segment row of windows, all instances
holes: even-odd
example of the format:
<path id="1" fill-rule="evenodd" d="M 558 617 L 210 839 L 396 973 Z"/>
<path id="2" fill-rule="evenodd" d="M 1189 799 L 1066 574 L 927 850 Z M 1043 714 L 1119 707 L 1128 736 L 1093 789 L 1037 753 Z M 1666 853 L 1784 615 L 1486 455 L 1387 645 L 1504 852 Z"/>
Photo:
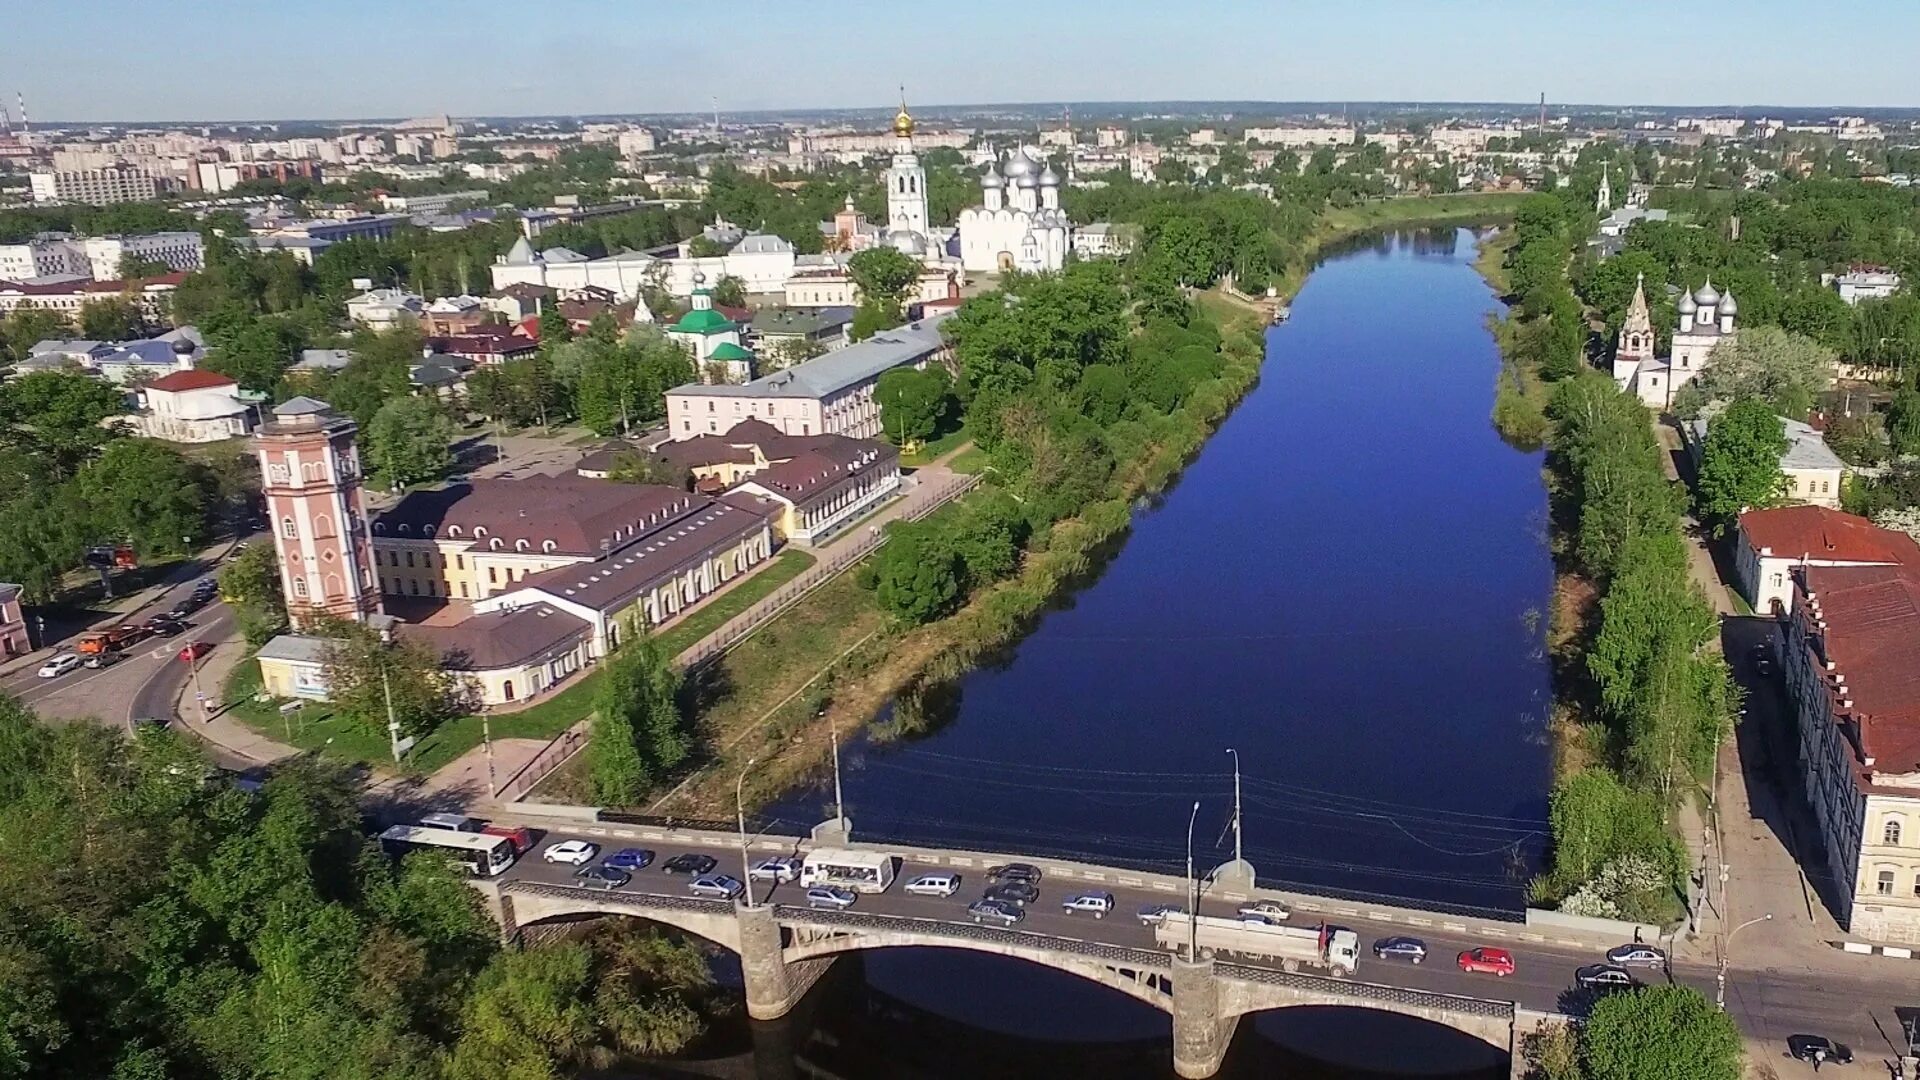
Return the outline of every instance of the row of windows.
<path id="1" fill-rule="evenodd" d="M 465 570 L 464 554 L 456 553 L 451 564 L 443 557 L 440 565 L 444 569 L 450 565 L 455 569 Z M 390 551 L 386 554 L 385 565 L 400 567 L 403 553 Z M 420 553 L 422 567 L 434 568 L 434 553 L 429 550 Z M 404 565 L 410 568 L 415 566 L 415 553 L 411 550 L 404 552 Z M 381 553 L 376 550 L 375 555 L 376 566 L 381 563 Z"/>
<path id="2" fill-rule="evenodd" d="M 1875 889 L 1876 896 L 1894 896 L 1896 881 L 1896 871 L 1890 870 L 1883 870 L 1878 872 Z M 1914 878 L 1912 895 L 1920 899 L 1920 874 L 1916 874 Z"/>
<path id="3" fill-rule="evenodd" d="M 1800 494 L 1800 477 L 1788 475 L 1790 494 Z M 1821 481 L 1818 486 L 1818 494 L 1831 494 L 1831 481 Z M 1806 486 L 1806 494 L 1811 495 L 1816 493 L 1814 482 L 1809 480 Z"/>

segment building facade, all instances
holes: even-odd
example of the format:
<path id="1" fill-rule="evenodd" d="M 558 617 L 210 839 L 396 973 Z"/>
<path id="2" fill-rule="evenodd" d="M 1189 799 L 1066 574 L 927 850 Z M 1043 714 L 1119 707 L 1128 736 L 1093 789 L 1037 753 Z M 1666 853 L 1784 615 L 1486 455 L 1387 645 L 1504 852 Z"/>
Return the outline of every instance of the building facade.
<path id="1" fill-rule="evenodd" d="M 146 437 L 173 442 L 196 444 L 243 437 L 253 430 L 257 414 L 255 405 L 240 397 L 238 384 L 231 378 L 205 370 L 191 369 L 169 373 L 147 383 L 138 391 L 144 407 L 133 417 L 133 429 Z"/>
<path id="2" fill-rule="evenodd" d="M 173 186 L 170 180 L 142 168 L 129 165 L 113 164 L 94 169 L 31 173 L 30 178 L 30 196 L 36 203 L 82 203 L 100 205 L 134 201 L 150 201 Z"/>
<path id="3" fill-rule="evenodd" d="M 967 272 L 1051 272 L 1060 270 L 1071 247 L 1072 226 L 1059 205 L 1060 177 L 1035 149 L 1023 146 L 1012 150 L 998 168 L 991 167 L 981 176 L 982 204 L 960 212 L 958 223 L 961 264 Z"/>
<path id="4" fill-rule="evenodd" d="M 382 612 L 362 487 L 363 475 L 356 445 L 357 424 L 316 399 L 297 397 L 274 408 L 272 419 L 260 428 L 255 438 L 268 520 L 273 531 L 285 598 L 296 629 L 305 628 L 320 614 L 361 621 Z"/>
<path id="5" fill-rule="evenodd" d="M 25 655 L 31 651 L 31 642 L 27 627 L 22 599 L 23 587 L 17 584 L 0 582 L 0 658 L 9 658 Z"/>
<path id="6" fill-rule="evenodd" d="M 1692 293 L 1683 293 L 1676 305 L 1677 324 L 1672 335 L 1670 358 L 1662 359 L 1655 354 L 1655 340 L 1642 280 L 1638 281 L 1616 345 L 1611 372 L 1617 384 L 1657 411 L 1670 408 L 1679 389 L 1694 380 L 1709 361 L 1713 348 L 1735 337 L 1738 306 L 1731 293 L 1722 294 L 1708 282 Z"/>
<path id="7" fill-rule="evenodd" d="M 1920 546 L 1903 532 L 1881 528 L 1864 518 L 1819 506 L 1805 505 L 1746 511 L 1738 517 L 1735 550 L 1736 581 L 1742 595 L 1755 612 L 1783 617 L 1790 613 L 1794 598 L 1793 570 L 1798 567 L 1910 566 L 1920 570 Z"/>

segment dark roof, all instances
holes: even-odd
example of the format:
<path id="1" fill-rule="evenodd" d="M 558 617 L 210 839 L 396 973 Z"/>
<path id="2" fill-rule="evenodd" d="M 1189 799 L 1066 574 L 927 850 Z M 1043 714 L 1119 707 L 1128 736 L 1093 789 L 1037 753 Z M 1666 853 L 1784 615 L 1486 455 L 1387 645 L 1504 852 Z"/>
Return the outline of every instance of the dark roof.
<path id="1" fill-rule="evenodd" d="M 525 540 L 531 553 L 540 553 L 548 539 L 555 543 L 555 553 L 596 557 L 636 538 L 642 538 L 700 510 L 701 499 L 673 488 L 648 485 L 616 485 L 570 476 L 542 476 L 513 479 L 478 479 L 442 488 L 410 492 L 397 505 L 373 518 L 375 536 L 402 539 L 438 538 L 480 541 L 476 546 L 489 548 L 491 539 L 500 538 L 503 550 L 516 550 L 516 541 Z"/>
<path id="2" fill-rule="evenodd" d="M 1920 581 L 1905 567 L 1808 567 L 1800 569 L 1812 616 L 1824 622 L 1825 657 L 1833 664 L 1830 674 L 1844 679 L 1844 688 L 1835 695 L 1852 705 L 1835 704 L 1835 714 L 1850 713 L 1859 722 L 1864 756 L 1874 759 L 1870 771 L 1889 774 L 1920 772 Z"/>
<path id="3" fill-rule="evenodd" d="M 510 297 L 521 300 L 538 299 L 545 299 L 556 295 L 556 290 L 550 287 L 528 283 L 516 283 L 498 290 L 496 295 Z"/>
<path id="4" fill-rule="evenodd" d="M 733 502 L 674 492 L 699 505 L 698 510 L 675 521 L 672 525 L 639 537 L 607 558 L 532 574 L 517 583 L 518 588 L 535 589 L 603 611 L 613 610 L 713 553 L 738 543 L 744 537 L 767 526 L 768 513 Z M 599 490 L 628 485 L 610 485 L 603 481 L 590 481 Z"/>
<path id="5" fill-rule="evenodd" d="M 783 496 L 796 503 L 802 503 L 864 469 L 876 467 L 898 454 L 890 444 L 844 438 L 837 442 L 824 444 L 801 452 L 790 458 L 754 474 L 743 482 Z"/>
<path id="6" fill-rule="evenodd" d="M 150 391 L 179 392 L 237 385 L 234 379 L 198 368 L 170 373 L 147 384 L 146 389 Z"/>
<path id="7" fill-rule="evenodd" d="M 803 310 L 783 308 L 766 308 L 755 312 L 749 327 L 754 333 L 778 335 L 815 335 L 850 323 L 855 309 L 848 307 L 827 307 L 815 310 Z"/>
<path id="8" fill-rule="evenodd" d="M 589 624 L 567 612 L 542 602 L 515 609 L 481 613 L 451 625 L 401 624 L 397 633 L 437 651 L 448 669 L 472 671 L 500 669 L 538 661 L 577 644 L 589 630 Z"/>

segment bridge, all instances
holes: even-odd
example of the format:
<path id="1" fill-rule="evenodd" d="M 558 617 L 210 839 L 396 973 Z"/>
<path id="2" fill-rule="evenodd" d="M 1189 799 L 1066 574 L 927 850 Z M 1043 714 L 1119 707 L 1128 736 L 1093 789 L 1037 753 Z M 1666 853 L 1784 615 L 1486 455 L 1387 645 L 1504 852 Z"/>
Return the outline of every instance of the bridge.
<path id="1" fill-rule="evenodd" d="M 585 889 L 575 884 L 571 868 L 529 856 L 497 879 L 481 882 L 508 940 L 530 941 L 567 932 L 571 923 L 602 916 L 632 916 L 681 930 L 740 956 L 748 1013 L 756 1019 L 779 1019 L 797 1004 L 839 955 L 860 950 L 906 947 L 950 948 L 1015 958 L 1075 975 L 1170 1014 L 1176 1071 L 1181 1077 L 1210 1077 L 1220 1067 L 1241 1017 L 1269 1009 L 1305 1006 L 1358 1007 L 1394 1013 L 1449 1027 L 1510 1053 L 1520 1036 L 1557 1010 L 1576 966 L 1595 960 L 1618 936 L 1559 936 L 1530 932 L 1523 925 L 1258 889 L 1230 863 L 1202 883 L 1201 911 L 1227 915 L 1249 900 L 1280 899 L 1303 925 L 1331 920 L 1359 931 L 1364 950 L 1377 935 L 1414 934 L 1428 941 L 1431 962 L 1419 967 L 1376 960 L 1366 953 L 1353 977 L 1333 977 L 1254 958 L 1203 954 L 1190 958 L 1159 943 L 1134 912 L 1146 903 L 1182 903 L 1189 883 L 1172 875 L 1014 855 L 866 845 L 901 857 L 901 878 L 935 870 L 962 874 L 962 890 L 952 898 L 909 896 L 899 888 L 861 897 L 849 911 L 813 910 L 801 903 L 799 885 L 756 882 L 750 903 L 689 896 L 684 879 L 660 873 L 658 863 L 683 852 L 702 852 L 720 860 L 720 872 L 743 877 L 741 841 L 735 831 L 607 821 L 590 809 L 522 805 L 512 820 L 541 829 L 540 846 L 562 839 L 588 839 L 608 851 L 629 846 L 653 849 L 657 861 L 620 890 Z M 1015 928 L 975 925 L 964 909 L 982 886 L 987 866 L 1009 861 L 1032 862 L 1043 869 L 1042 897 Z M 1550 952 L 1552 959 L 1522 958 L 1523 973 L 1510 980 L 1463 974 L 1453 962 L 1453 951 L 1476 943 Z M 1104 921 L 1064 913 L 1057 900 L 1091 888 L 1114 893 L 1118 910 Z M 748 858 L 804 854 L 814 839 L 761 834 L 750 839 Z M 846 846 L 845 835 L 828 829 L 820 845 Z"/>

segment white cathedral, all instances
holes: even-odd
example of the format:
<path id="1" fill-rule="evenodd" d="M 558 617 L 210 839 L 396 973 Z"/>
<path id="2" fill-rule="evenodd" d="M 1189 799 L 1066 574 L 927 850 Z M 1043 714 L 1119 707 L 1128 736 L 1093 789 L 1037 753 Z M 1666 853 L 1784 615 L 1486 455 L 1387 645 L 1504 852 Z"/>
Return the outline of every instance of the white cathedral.
<path id="1" fill-rule="evenodd" d="M 1739 308 L 1732 294 L 1718 292 L 1709 280 L 1693 293 L 1681 293 L 1676 305 L 1677 323 L 1672 336 L 1670 358 L 1662 359 L 1655 354 L 1655 339 L 1642 278 L 1636 282 L 1636 290 L 1621 329 L 1611 370 L 1616 383 L 1655 410 L 1669 409 L 1678 390 L 1697 377 L 1706 365 L 1715 346 L 1736 338 L 1735 320 Z"/>
<path id="2" fill-rule="evenodd" d="M 963 211 L 958 218 L 961 263 L 968 272 L 1002 272 L 1010 270 L 1036 272 L 1061 270 L 1072 247 L 1072 226 L 1059 204 L 1060 176 L 1030 146 L 1016 147 L 998 167 L 990 166 L 981 178 L 984 204 Z"/>

